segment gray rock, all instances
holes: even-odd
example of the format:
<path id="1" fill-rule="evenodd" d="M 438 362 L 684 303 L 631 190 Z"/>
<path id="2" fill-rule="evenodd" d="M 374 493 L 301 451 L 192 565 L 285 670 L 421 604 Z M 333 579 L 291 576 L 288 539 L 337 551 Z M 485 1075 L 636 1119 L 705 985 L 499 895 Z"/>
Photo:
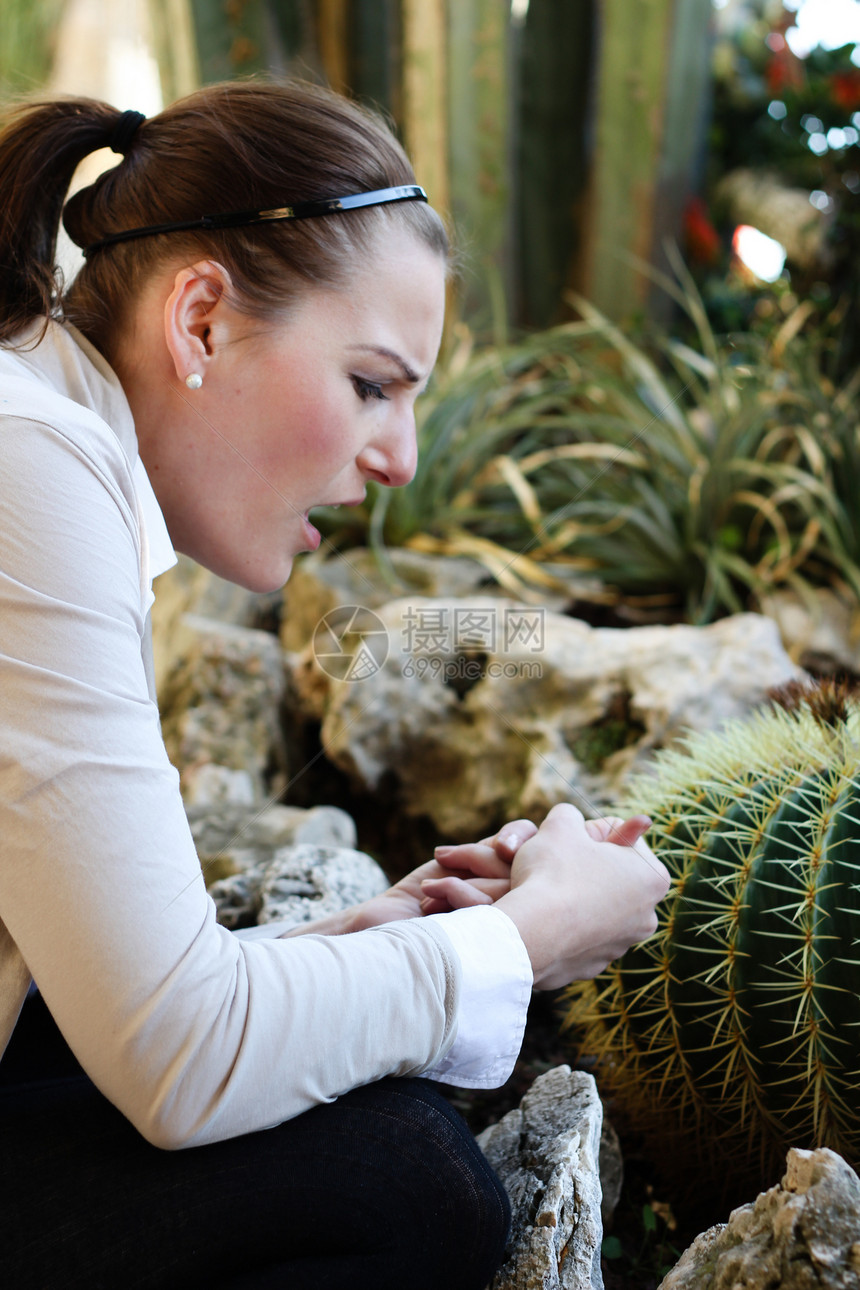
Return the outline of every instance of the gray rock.
<path id="1" fill-rule="evenodd" d="M 239 841 L 241 846 L 273 850 L 279 847 L 301 843 L 352 847 L 356 840 L 355 823 L 346 811 L 334 806 L 320 806 L 307 809 L 272 802 L 263 808 L 226 803 L 219 807 L 197 807 L 186 803 L 186 812 L 199 854 L 223 853 Z"/>
<path id="2" fill-rule="evenodd" d="M 183 777 L 182 793 L 185 806 L 194 808 L 215 809 L 226 805 L 241 806 L 252 806 L 257 799 L 258 786 L 253 775 L 249 771 L 207 762 L 187 768 Z"/>
<path id="3" fill-rule="evenodd" d="M 386 875 L 371 857 L 350 848 L 301 844 L 278 848 L 268 861 L 250 866 L 240 873 L 214 882 L 208 889 L 216 905 L 218 920 L 222 925 L 234 929 L 280 921 L 286 926 L 310 922 L 339 912 L 385 891 L 390 886 Z"/>
<path id="4" fill-rule="evenodd" d="M 179 554 L 177 564 L 157 578 L 155 585 L 156 598 L 152 611 L 152 629 L 157 687 L 160 696 L 172 673 L 193 641 L 194 631 L 184 623 L 187 616 L 191 615 L 243 627 L 256 628 L 277 616 L 280 606 L 280 592 L 259 594 L 248 591 L 222 579 L 184 555 Z"/>
<path id="5" fill-rule="evenodd" d="M 602 1239 L 601 1194 L 598 1160 L 601 1136 L 602 1108 L 593 1077 L 561 1065 L 538 1078 L 517 1108 L 482 1133 L 477 1141 L 509 1192 L 513 1214 L 512 1231 L 503 1266 L 492 1282 L 491 1290 L 603 1290 L 599 1253 Z"/>
<path id="6" fill-rule="evenodd" d="M 791 657 L 799 664 L 830 672 L 847 669 L 860 673 L 860 608 L 853 596 L 841 595 L 829 588 L 808 588 L 802 599 L 795 590 L 782 588 L 763 600 L 762 610 L 777 623 L 784 644 Z"/>
<path id="7" fill-rule="evenodd" d="M 601 1203 L 601 1212 L 604 1228 L 608 1225 L 619 1202 L 623 1185 L 624 1173 L 623 1157 L 619 1137 L 610 1121 L 604 1118 L 602 1127 L 599 1154 L 599 1168 L 602 1198 Z"/>
<path id="8" fill-rule="evenodd" d="M 258 920 L 259 924 L 275 921 L 287 921 L 297 924 L 315 920 L 350 907 L 385 891 L 390 885 L 385 873 L 371 857 L 354 849 L 325 847 L 304 844 L 278 850 L 264 872 L 260 890 L 261 904 Z"/>
<path id="9" fill-rule="evenodd" d="M 245 628 L 257 629 L 264 620 L 277 617 L 280 611 L 282 592 L 254 593 L 207 571 L 208 575 L 200 590 L 199 597 L 191 612 L 200 617 Z"/>
<path id="10" fill-rule="evenodd" d="M 780 1184 L 759 1195 L 755 1202 L 734 1210 L 727 1224 L 714 1227 L 697 1238 L 662 1282 L 659 1290 L 773 1290 L 857 1290 L 860 1285 L 860 1179 L 842 1158 L 827 1148 L 811 1151 L 789 1150 L 786 1173 Z"/>
<path id="11" fill-rule="evenodd" d="M 262 873 L 279 849 L 300 844 L 311 844 L 324 847 L 353 848 L 356 842 L 356 829 L 352 818 L 340 808 L 324 806 L 308 809 L 272 804 L 262 808 L 227 802 L 215 806 L 186 803 L 186 813 L 199 857 L 209 884 L 223 879 L 252 874 L 251 883 L 257 891 L 262 880 Z"/>
<path id="12" fill-rule="evenodd" d="M 292 924 L 311 921 L 346 908 L 385 890 L 389 884 L 384 872 L 369 856 L 355 850 L 356 832 L 352 818 L 338 807 L 322 806 L 308 809 L 272 804 L 263 809 L 225 803 L 218 808 L 186 806 L 189 823 L 220 923 L 233 930 L 282 919 Z"/>
<path id="13" fill-rule="evenodd" d="M 429 817 L 444 837 L 479 836 L 501 819 L 544 814 L 555 803 L 568 800 L 599 812 L 616 797 L 629 773 L 688 729 L 707 729 L 746 712 L 762 701 L 768 689 L 803 675 L 784 651 L 774 622 L 760 615 L 739 615 L 702 628 L 688 626 L 594 629 L 579 620 L 510 601 L 478 597 L 460 601 L 411 598 L 392 602 L 376 611 L 388 631 L 390 650 L 384 664 L 356 682 L 327 677 L 309 652 L 290 658 L 292 688 L 306 708 L 322 714 L 322 738 L 327 756 L 364 788 L 375 791 L 391 774 L 408 815 Z M 455 630 L 473 623 L 473 636 Z"/>
<path id="14" fill-rule="evenodd" d="M 384 570 L 371 549 L 356 548 L 332 557 L 323 551 L 298 560 L 283 593 L 281 639 L 285 650 L 296 652 L 306 649 L 320 619 L 332 609 L 351 604 L 375 610 L 391 600 L 407 594 L 460 596 L 473 593 L 488 581 L 487 571 L 477 562 L 469 559 L 425 555 L 400 548 L 390 550 Z"/>
<path id="15" fill-rule="evenodd" d="M 181 787 L 190 800 L 207 800 L 206 785 L 199 782 L 203 767 L 213 765 L 249 775 L 254 799 L 262 802 L 269 794 L 268 777 L 273 766 L 283 769 L 284 758 L 279 709 L 284 689 L 283 665 L 278 639 L 269 633 L 187 616 L 183 625 L 191 632 L 190 643 L 161 691 L 162 731 L 170 759 L 180 772 Z"/>
<path id="16" fill-rule="evenodd" d="M 445 556 L 396 547 L 387 551 L 384 565 L 370 549 L 354 548 L 345 553 L 332 556 L 324 550 L 299 560 L 283 593 L 281 639 L 286 651 L 299 652 L 306 648 L 320 619 L 331 610 L 352 603 L 375 611 L 392 600 L 406 597 L 467 598 L 477 595 L 503 596 L 507 594 L 483 564 L 466 556 Z M 599 595 L 602 584 L 563 565 L 540 566 L 546 584 L 532 591 L 536 603 L 560 611 L 578 595 L 587 598 Z M 518 583 L 511 573 L 511 582 Z"/>

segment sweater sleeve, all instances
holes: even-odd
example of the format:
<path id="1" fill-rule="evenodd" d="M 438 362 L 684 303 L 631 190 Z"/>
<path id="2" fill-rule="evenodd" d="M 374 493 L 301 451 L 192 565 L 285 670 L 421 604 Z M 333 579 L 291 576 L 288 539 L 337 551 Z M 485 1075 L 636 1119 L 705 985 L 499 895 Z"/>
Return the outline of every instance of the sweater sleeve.
<path id="1" fill-rule="evenodd" d="M 460 961 L 442 927 L 417 919 L 347 936 L 243 941 L 217 925 L 187 824 L 175 772 L 164 751 L 156 706 L 149 697 L 141 652 L 144 622 L 140 580 L 140 538 L 128 461 L 106 427 L 86 445 L 54 425 L 6 415 L 0 427 L 0 916 L 15 941 L 67 1040 L 90 1077 L 152 1143 L 170 1148 L 202 1144 L 270 1126 L 386 1074 L 416 1074 L 443 1058 L 455 1037 Z"/>

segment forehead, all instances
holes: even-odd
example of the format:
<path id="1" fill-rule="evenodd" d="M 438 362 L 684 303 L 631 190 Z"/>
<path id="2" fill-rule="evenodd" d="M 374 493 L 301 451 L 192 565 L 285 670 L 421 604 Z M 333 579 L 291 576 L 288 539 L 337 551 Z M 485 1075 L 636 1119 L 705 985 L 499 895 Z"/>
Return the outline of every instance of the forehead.
<path id="1" fill-rule="evenodd" d="M 444 258 L 409 233 L 392 229 L 359 257 L 340 288 L 318 296 L 318 304 L 329 316 L 330 323 L 347 343 L 392 350 L 403 357 L 409 367 L 415 366 L 419 379 L 427 374 L 435 359 L 440 340 L 444 314 L 447 268 Z"/>

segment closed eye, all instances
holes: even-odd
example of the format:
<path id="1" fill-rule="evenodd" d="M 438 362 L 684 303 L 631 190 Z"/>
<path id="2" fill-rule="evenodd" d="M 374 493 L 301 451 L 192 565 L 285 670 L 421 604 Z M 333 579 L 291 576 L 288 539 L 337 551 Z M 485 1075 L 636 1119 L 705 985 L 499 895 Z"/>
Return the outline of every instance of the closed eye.
<path id="1" fill-rule="evenodd" d="M 351 378 L 355 389 L 359 397 L 363 402 L 372 399 L 383 400 L 387 400 L 388 396 L 385 394 L 381 385 L 367 380 L 354 374 Z"/>

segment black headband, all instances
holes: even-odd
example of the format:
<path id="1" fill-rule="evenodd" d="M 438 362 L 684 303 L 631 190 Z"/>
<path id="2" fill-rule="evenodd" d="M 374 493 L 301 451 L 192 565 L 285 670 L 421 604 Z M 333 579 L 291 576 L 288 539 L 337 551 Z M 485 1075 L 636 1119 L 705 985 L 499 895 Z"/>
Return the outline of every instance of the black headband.
<path id="1" fill-rule="evenodd" d="M 128 145 L 140 126 L 146 119 L 146 115 L 134 110 L 127 110 L 120 115 L 114 127 L 108 146 L 112 151 L 125 156 Z"/>
<path id="2" fill-rule="evenodd" d="M 111 234 L 84 248 L 83 253 L 85 257 L 109 245 L 145 236 L 177 231 L 224 229 L 272 221 L 306 219 L 370 206 L 409 201 L 428 201 L 427 195 L 423 188 L 416 185 L 404 185 L 354 194 L 338 198 L 322 199 L 269 210 L 236 212 L 204 216 L 189 220 L 130 229 Z"/>

